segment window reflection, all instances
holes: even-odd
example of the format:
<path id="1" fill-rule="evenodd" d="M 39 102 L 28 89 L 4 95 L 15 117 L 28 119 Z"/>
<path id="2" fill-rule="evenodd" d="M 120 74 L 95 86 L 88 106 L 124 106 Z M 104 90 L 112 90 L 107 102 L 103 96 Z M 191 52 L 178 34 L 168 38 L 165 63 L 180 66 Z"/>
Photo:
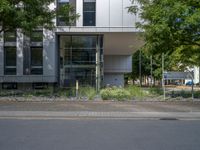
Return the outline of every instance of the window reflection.
<path id="1" fill-rule="evenodd" d="M 95 35 L 83 36 L 73 35 L 71 36 L 61 36 L 60 39 L 60 78 L 62 86 L 66 87 L 75 86 L 75 81 L 78 80 L 80 85 L 86 85 L 95 86 L 96 80 L 96 51 L 99 50 L 102 55 L 103 52 L 102 47 L 97 48 L 98 40 L 99 39 L 102 39 L 102 36 Z M 99 44 L 101 47 L 104 44 Z M 100 40 L 100 42 L 104 41 Z"/>
<path id="2" fill-rule="evenodd" d="M 96 24 L 96 1 L 94 0 L 84 0 L 83 7 L 83 26 L 95 26 Z"/>
<path id="3" fill-rule="evenodd" d="M 5 61 L 4 70 L 4 74 L 7 75 L 16 75 L 16 47 L 4 47 L 4 63 Z"/>

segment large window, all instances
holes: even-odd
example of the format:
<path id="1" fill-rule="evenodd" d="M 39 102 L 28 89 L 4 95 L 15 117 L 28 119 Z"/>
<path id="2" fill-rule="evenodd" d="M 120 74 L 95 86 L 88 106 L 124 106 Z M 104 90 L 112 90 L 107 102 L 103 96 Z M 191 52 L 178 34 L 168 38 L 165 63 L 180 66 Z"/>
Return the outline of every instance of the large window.
<path id="1" fill-rule="evenodd" d="M 32 42 L 42 42 L 43 40 L 43 31 L 41 30 L 36 30 L 38 31 L 34 31 L 31 33 L 30 40 Z"/>
<path id="2" fill-rule="evenodd" d="M 76 35 L 71 35 L 73 36 L 60 36 L 60 77 L 61 85 L 67 87 L 71 86 L 75 86 L 76 80 L 78 80 L 81 87 L 82 86 L 88 85 L 92 86 L 95 86 L 96 82 L 96 77 L 97 57 L 97 50 L 103 57 L 103 45 L 102 41 L 103 37 L 98 35 L 85 35 L 80 36 Z M 102 61 L 104 60 L 99 60 Z"/>
<path id="3" fill-rule="evenodd" d="M 72 13 L 75 14 L 76 12 L 76 8 L 75 10 L 76 6 L 76 0 L 57 0 L 57 8 L 58 10 L 64 6 L 68 5 L 69 7 L 69 5 L 73 7 L 73 10 L 70 11 L 68 15 L 69 15 L 67 18 L 65 18 L 61 15 L 58 15 L 57 18 L 57 25 L 60 26 L 70 26 L 74 25 L 73 26 L 75 25 L 75 21 L 73 22 L 70 21 L 70 13 L 71 15 Z"/>
<path id="4" fill-rule="evenodd" d="M 43 74 L 43 49 L 41 48 L 35 47 L 31 47 L 31 74 L 39 75 Z"/>
<path id="5" fill-rule="evenodd" d="M 25 43 L 23 53 L 24 57 L 23 61 L 24 67 L 24 75 L 31 75 L 29 74 L 36 75 L 42 75 L 43 73 L 43 30 L 34 30 L 34 31 L 25 35 L 24 42 Z"/>
<path id="6" fill-rule="evenodd" d="M 4 47 L 4 74 L 7 75 L 16 75 L 16 47 Z"/>
<path id="7" fill-rule="evenodd" d="M 96 24 L 96 0 L 84 0 L 83 7 L 83 26 L 95 26 Z"/>
<path id="8" fill-rule="evenodd" d="M 96 61 L 96 48 L 97 36 L 75 36 L 69 37 L 71 36 L 66 36 L 65 39 L 66 43 L 63 45 L 64 51 L 64 64 L 67 65 L 71 64 L 76 65 L 76 64 L 85 65 L 91 65 L 91 64 L 95 65 Z"/>
<path id="9" fill-rule="evenodd" d="M 8 32 L 4 32 L 4 42 L 16 42 L 16 31 L 10 32 L 12 31 L 6 31 Z"/>

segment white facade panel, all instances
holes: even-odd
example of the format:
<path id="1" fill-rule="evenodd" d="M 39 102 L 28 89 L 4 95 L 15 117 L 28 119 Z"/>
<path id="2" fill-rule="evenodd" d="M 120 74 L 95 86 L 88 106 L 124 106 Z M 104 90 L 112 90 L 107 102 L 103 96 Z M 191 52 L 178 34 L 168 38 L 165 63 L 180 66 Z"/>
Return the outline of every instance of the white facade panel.
<path id="1" fill-rule="evenodd" d="M 133 3 L 129 0 L 123 0 L 123 26 L 126 27 L 135 27 L 136 17 L 137 16 L 128 12 L 128 6 L 129 8 L 132 4 Z"/>
<path id="2" fill-rule="evenodd" d="M 96 0 L 96 26 L 99 27 L 106 27 L 110 26 L 109 22 L 110 20 L 110 0 Z"/>
<path id="3" fill-rule="evenodd" d="M 76 13 L 80 15 L 81 16 L 77 19 L 76 23 L 76 26 L 79 27 L 83 26 L 83 0 L 77 0 L 76 3 Z"/>
<path id="4" fill-rule="evenodd" d="M 123 0 L 110 0 L 110 27 L 121 26 L 123 26 L 123 8 L 122 10 L 123 6 Z"/>

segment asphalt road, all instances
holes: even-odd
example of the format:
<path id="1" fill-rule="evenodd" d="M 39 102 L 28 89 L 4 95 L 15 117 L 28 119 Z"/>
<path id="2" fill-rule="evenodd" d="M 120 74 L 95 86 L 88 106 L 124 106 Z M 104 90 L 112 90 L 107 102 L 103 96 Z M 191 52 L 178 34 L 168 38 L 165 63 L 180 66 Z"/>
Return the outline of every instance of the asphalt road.
<path id="1" fill-rule="evenodd" d="M 98 119 L 90 120 L 41 120 L 18 120 L 0 119 L 0 150 L 200 150 L 200 121 L 171 121 L 167 120 L 163 121 L 127 120 L 96 120 Z"/>

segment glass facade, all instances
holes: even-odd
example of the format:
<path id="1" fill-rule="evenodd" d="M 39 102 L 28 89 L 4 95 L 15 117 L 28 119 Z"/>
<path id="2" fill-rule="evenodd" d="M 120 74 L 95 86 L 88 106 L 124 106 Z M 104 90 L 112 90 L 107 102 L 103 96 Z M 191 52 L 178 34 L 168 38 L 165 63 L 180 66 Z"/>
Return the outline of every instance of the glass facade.
<path id="1" fill-rule="evenodd" d="M 83 7 L 83 26 L 95 26 L 96 24 L 96 0 L 84 0 Z"/>
<path id="2" fill-rule="evenodd" d="M 96 83 L 97 73 L 97 60 L 101 61 L 99 63 L 103 62 L 102 58 L 103 52 L 103 44 L 98 44 L 102 42 L 103 37 L 99 35 L 95 35 L 83 36 L 71 35 L 73 36 L 60 36 L 60 82 L 61 86 L 68 87 L 75 86 L 76 79 L 77 80 L 78 80 L 80 85 L 84 86 L 89 85 L 95 87 Z M 99 53 L 99 55 L 96 54 Z M 98 59 L 96 58 L 99 57 Z"/>

